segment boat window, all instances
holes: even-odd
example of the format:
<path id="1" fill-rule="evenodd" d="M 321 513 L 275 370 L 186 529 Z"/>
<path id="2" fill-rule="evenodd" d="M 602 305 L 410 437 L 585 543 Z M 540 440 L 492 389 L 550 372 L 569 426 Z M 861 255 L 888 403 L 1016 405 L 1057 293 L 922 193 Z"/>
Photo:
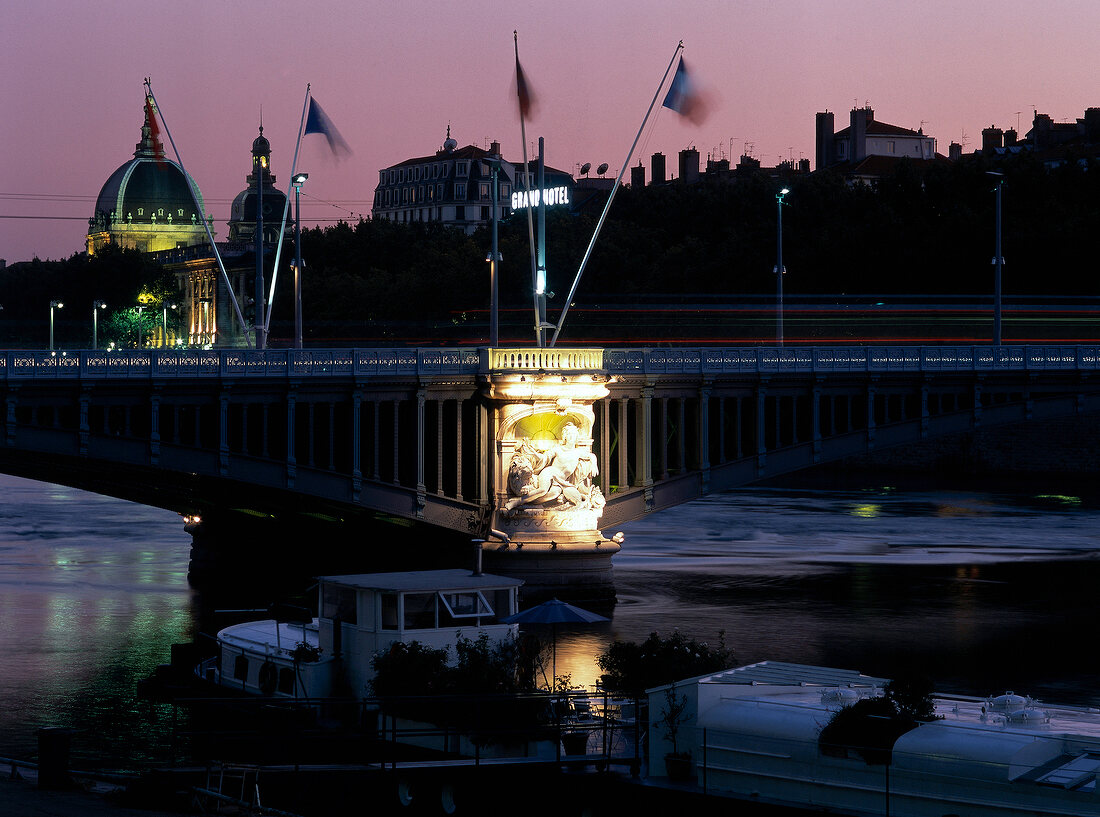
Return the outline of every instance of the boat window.
<path id="1" fill-rule="evenodd" d="M 512 590 L 507 588 L 494 590 L 493 608 L 497 617 L 505 617 L 515 612 L 512 603 L 514 595 Z"/>
<path id="2" fill-rule="evenodd" d="M 493 610 L 479 591 L 468 591 L 466 592 L 441 592 L 439 595 L 444 607 L 444 612 L 454 619 L 488 617 L 493 615 Z M 445 626 L 447 622 L 443 622 Z"/>
<path id="3" fill-rule="evenodd" d="M 321 617 L 328 619 L 337 619 L 346 624 L 357 624 L 356 593 L 353 588 L 330 584 L 325 584 L 323 590 L 323 601 Z"/>
<path id="4" fill-rule="evenodd" d="M 426 594 L 410 593 L 404 595 L 404 629 L 432 629 L 437 626 L 435 611 L 436 593 Z"/>
<path id="5" fill-rule="evenodd" d="M 396 593 L 381 593 L 381 629 L 386 630 L 398 630 L 398 597 Z"/>
<path id="6" fill-rule="evenodd" d="M 233 677 L 237 680 L 245 681 L 247 679 L 248 669 L 248 661 L 245 655 L 238 655 L 235 660 Z"/>
<path id="7" fill-rule="evenodd" d="M 288 667 L 284 667 L 279 670 L 278 683 L 278 691 L 288 695 L 293 694 L 295 689 L 295 683 L 294 670 Z"/>

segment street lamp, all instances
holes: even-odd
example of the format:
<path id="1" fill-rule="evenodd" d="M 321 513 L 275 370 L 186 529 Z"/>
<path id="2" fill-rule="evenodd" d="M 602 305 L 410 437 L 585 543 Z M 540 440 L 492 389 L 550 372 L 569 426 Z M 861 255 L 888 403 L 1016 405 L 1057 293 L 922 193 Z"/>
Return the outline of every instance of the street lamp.
<path id="1" fill-rule="evenodd" d="M 776 196 L 777 206 L 777 262 L 774 270 L 777 282 L 777 314 L 776 333 L 777 345 L 782 347 L 784 343 L 783 318 L 783 276 L 786 271 L 783 262 L 782 217 L 782 208 L 785 204 L 784 198 L 790 192 L 788 188 L 783 187 Z"/>
<path id="2" fill-rule="evenodd" d="M 169 347 L 167 329 L 167 312 L 169 308 L 175 310 L 179 307 L 173 303 L 163 303 L 162 328 L 162 347 Z"/>
<path id="3" fill-rule="evenodd" d="M 987 170 L 986 175 L 996 178 L 995 197 L 995 255 L 992 262 L 995 267 L 994 300 L 994 323 L 993 342 L 996 347 L 1002 344 L 1001 312 L 1003 259 L 1002 252 L 1002 193 L 1004 182 L 1003 173 Z"/>
<path id="4" fill-rule="evenodd" d="M 491 250 L 486 259 L 490 266 L 490 331 L 489 343 L 490 347 L 497 347 L 499 343 L 499 331 L 498 286 L 499 264 L 501 257 L 498 247 L 498 212 L 500 156 L 495 154 L 487 159 L 491 170 Z"/>
<path id="5" fill-rule="evenodd" d="M 54 310 L 57 309 L 63 308 L 64 304 L 58 300 L 51 300 L 50 305 L 50 321 L 49 344 L 49 348 L 52 352 L 54 349 Z"/>
<path id="6" fill-rule="evenodd" d="M 295 175 L 292 180 L 292 184 L 295 190 L 295 243 L 296 253 L 294 283 L 295 322 L 295 344 L 294 348 L 299 349 L 303 348 L 302 296 L 301 288 L 302 284 L 302 265 L 300 239 L 300 190 L 303 184 L 308 178 L 308 173 L 303 172 Z"/>
<path id="7" fill-rule="evenodd" d="M 106 308 L 106 303 L 101 300 L 93 300 L 93 344 L 92 346 L 93 350 L 98 349 L 98 311 Z"/>

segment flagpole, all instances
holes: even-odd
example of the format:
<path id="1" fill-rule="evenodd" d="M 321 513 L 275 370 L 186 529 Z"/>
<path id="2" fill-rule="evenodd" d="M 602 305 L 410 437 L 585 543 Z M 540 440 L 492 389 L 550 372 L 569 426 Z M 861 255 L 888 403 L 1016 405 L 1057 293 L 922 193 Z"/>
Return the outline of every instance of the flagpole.
<path id="1" fill-rule="evenodd" d="M 203 209 L 199 204 L 193 183 L 190 176 L 185 169 L 178 150 L 151 88 L 150 78 L 146 77 L 144 82 L 147 92 L 152 99 L 155 113 L 159 115 L 180 167 L 183 172 L 196 209 L 200 212 L 206 234 L 212 248 L 228 294 L 242 329 L 247 347 L 251 349 L 251 340 L 248 334 L 248 328 L 234 293 L 222 259 L 216 245 Z"/>
<path id="2" fill-rule="evenodd" d="M 564 304 L 553 335 L 550 341 L 549 346 L 554 348 L 574 295 L 610 207 L 632 157 L 634 151 L 670 72 L 683 46 L 682 39 L 678 45 L 651 102 L 646 114 L 623 163 L 607 201 L 596 226 Z"/>
<path id="3" fill-rule="evenodd" d="M 534 301 L 535 328 L 536 342 L 541 349 L 542 341 L 541 315 L 537 291 L 537 265 L 532 208 L 531 204 L 532 200 L 524 116 L 521 81 L 521 70 L 518 54 L 518 31 L 514 30 L 514 36 L 517 78 L 517 96 L 519 100 L 521 127 L 521 140 L 524 169 L 524 177 L 525 191 L 528 198 L 527 215 L 532 277 L 532 289 Z"/>
<path id="4" fill-rule="evenodd" d="M 265 320 L 264 330 L 265 336 L 269 330 L 282 247 L 289 207 L 290 195 L 296 173 L 297 160 L 299 153 L 301 139 L 303 135 L 304 124 L 310 96 L 310 85 L 308 82 L 296 145 L 287 190 L 275 259 L 275 264 L 268 297 L 268 308 Z"/>

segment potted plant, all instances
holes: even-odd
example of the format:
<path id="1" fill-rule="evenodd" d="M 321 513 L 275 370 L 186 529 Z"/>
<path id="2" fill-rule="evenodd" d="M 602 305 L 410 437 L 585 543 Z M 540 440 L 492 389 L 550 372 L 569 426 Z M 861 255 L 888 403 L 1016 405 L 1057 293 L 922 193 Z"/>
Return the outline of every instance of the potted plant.
<path id="1" fill-rule="evenodd" d="M 676 684 L 671 684 L 665 691 L 665 705 L 659 713 L 656 722 L 663 730 L 663 737 L 672 744 L 672 751 L 664 754 L 666 773 L 670 780 L 681 782 L 690 780 L 692 772 L 690 751 L 679 751 L 677 741 L 679 729 L 684 719 L 688 701 L 686 695 L 677 695 Z"/>

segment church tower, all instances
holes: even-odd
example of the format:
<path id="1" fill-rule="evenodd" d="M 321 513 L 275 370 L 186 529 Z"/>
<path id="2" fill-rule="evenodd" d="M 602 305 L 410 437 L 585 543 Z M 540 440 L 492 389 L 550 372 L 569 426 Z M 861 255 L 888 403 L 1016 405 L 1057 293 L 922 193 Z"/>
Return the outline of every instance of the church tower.
<path id="1" fill-rule="evenodd" d="M 263 125 L 259 126 L 259 134 L 252 144 L 252 155 L 251 171 L 246 177 L 247 187 L 236 196 L 232 205 L 229 226 L 229 241 L 254 244 L 256 227 L 258 198 L 257 178 L 262 188 L 262 208 L 263 240 L 265 245 L 273 245 L 277 243 L 287 200 L 286 195 L 275 187 L 276 178 L 271 171 L 270 161 L 271 149 L 269 141 L 263 134 Z M 290 239 L 293 222 L 288 218 L 287 228 L 284 234 L 284 240 Z"/>

